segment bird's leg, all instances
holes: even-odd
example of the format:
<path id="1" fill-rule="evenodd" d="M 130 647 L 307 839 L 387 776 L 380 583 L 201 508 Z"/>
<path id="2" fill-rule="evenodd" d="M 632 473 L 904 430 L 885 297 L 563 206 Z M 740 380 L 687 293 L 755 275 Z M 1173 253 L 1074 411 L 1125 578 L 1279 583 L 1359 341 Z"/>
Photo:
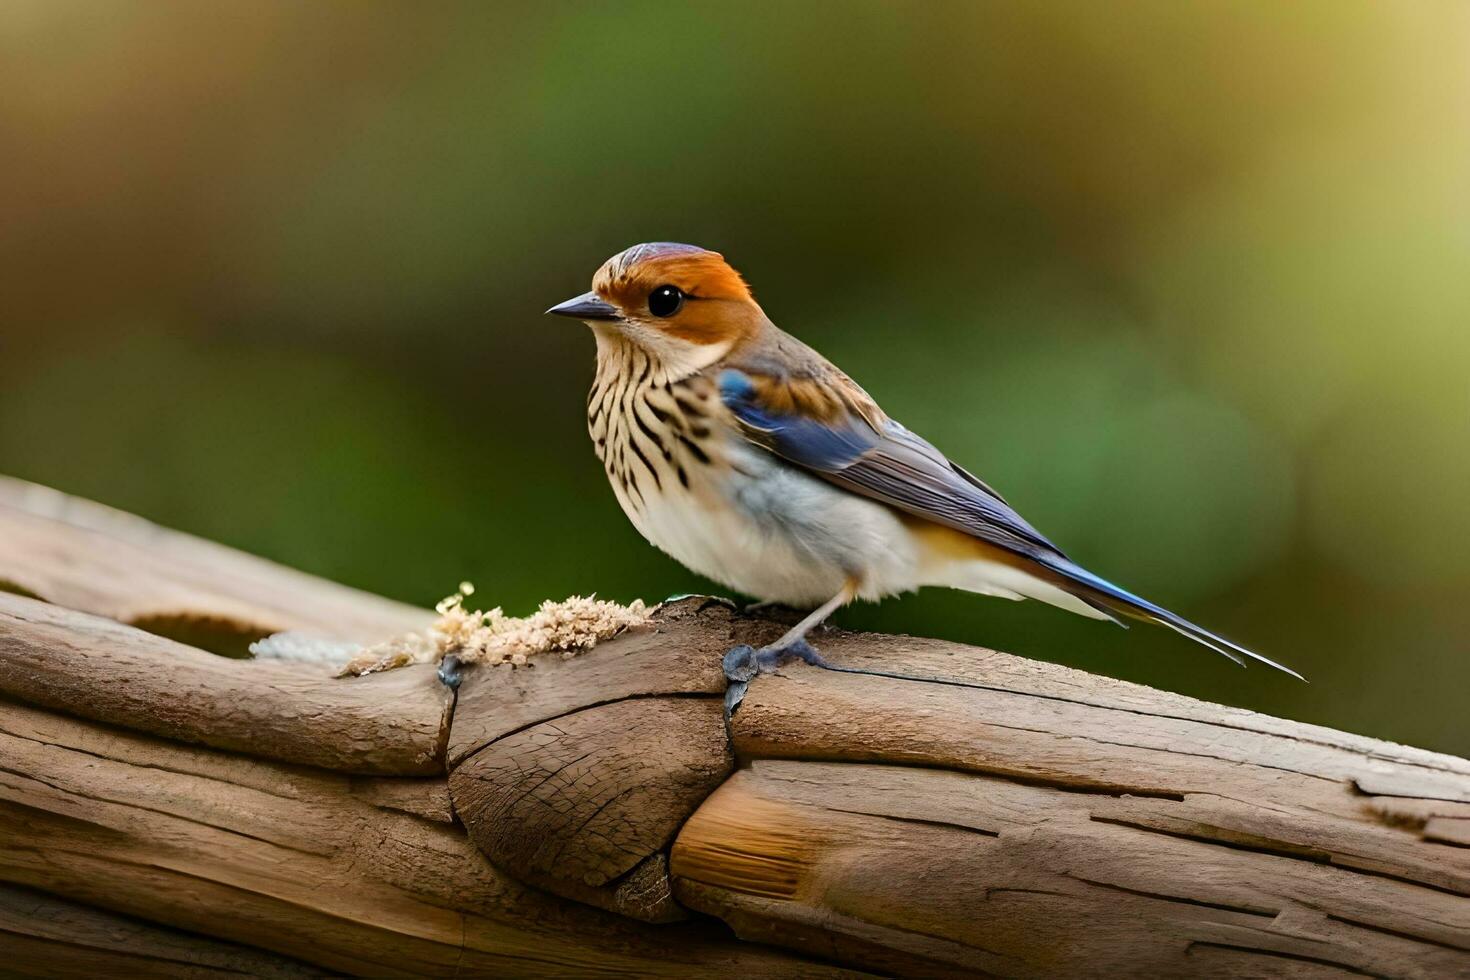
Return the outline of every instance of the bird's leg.
<path id="1" fill-rule="evenodd" d="M 822 623 L 834 612 L 852 600 L 857 595 L 858 581 L 850 578 L 839 593 L 809 614 L 774 642 L 757 650 L 746 644 L 734 647 L 725 654 L 722 663 L 724 673 L 729 683 L 725 699 L 727 715 L 733 712 L 743 698 L 749 682 L 758 674 L 772 672 L 783 662 L 790 659 L 800 659 L 811 665 L 826 668 L 830 666 L 805 639 L 808 632 Z"/>

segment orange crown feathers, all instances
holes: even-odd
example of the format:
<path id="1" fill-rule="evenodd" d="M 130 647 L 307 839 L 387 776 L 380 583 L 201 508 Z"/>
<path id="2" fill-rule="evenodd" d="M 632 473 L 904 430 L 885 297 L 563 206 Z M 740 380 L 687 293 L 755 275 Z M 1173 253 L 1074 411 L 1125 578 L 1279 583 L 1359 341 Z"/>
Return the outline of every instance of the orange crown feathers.
<path id="1" fill-rule="evenodd" d="M 605 300 L 625 308 L 636 306 L 652 290 L 664 284 L 674 285 L 690 297 L 753 302 L 753 296 L 741 276 L 726 262 L 721 254 L 692 245 L 668 242 L 637 244 L 608 259 L 593 277 L 593 289 Z"/>

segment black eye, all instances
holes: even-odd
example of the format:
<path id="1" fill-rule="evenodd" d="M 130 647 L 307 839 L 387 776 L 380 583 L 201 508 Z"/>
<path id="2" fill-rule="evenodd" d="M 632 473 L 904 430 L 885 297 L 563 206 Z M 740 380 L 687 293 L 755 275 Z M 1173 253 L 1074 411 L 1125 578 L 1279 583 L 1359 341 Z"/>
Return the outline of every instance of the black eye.
<path id="1" fill-rule="evenodd" d="M 655 316 L 663 318 L 673 316 L 681 307 L 685 296 L 678 287 L 671 285 L 664 285 L 654 289 L 649 295 L 648 304 L 650 312 Z"/>

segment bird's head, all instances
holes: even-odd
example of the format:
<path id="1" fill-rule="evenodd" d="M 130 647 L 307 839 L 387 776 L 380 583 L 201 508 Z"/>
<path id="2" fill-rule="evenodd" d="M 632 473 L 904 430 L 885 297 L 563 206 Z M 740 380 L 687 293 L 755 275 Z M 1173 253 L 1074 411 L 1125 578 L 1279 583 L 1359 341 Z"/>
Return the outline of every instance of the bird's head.
<path id="1" fill-rule="evenodd" d="M 680 243 L 644 243 L 625 250 L 608 259 L 593 276 L 593 290 L 550 308 L 547 313 L 579 319 L 598 331 L 611 331 L 640 346 L 670 366 L 683 365 L 695 371 L 719 359 L 734 343 L 758 330 L 766 318 L 739 274 L 716 252 Z"/>

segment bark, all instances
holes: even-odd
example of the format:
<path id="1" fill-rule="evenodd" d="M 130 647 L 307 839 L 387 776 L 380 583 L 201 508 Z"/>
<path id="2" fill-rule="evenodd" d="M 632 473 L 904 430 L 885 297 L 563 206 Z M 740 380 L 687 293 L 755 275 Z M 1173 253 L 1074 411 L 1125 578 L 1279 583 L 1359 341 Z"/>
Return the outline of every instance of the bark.
<path id="1" fill-rule="evenodd" d="M 385 792 L 377 779 L 262 761 L 119 730 L 15 704 L 3 704 L 0 718 L 0 879 L 112 912 L 272 953 L 332 971 L 372 976 L 615 974 L 687 975 L 690 971 L 736 969 L 781 975 L 821 975 L 822 969 L 734 943 L 704 921 L 657 928 L 540 893 L 492 867 L 443 808 L 443 778 L 418 780 L 417 800 L 400 783 Z"/>
<path id="2" fill-rule="evenodd" d="M 332 583 L 222 546 L 163 528 L 129 514 L 25 482 L 0 476 L 0 591 L 16 592 L 170 636 L 219 653 L 243 657 L 250 641 L 283 630 L 301 630 L 368 643 L 426 626 L 431 613 Z"/>
<path id="3" fill-rule="evenodd" d="M 283 760 L 363 773 L 412 774 L 442 772 L 452 695 L 426 663 L 384 674 L 369 683 L 362 677 L 333 683 L 319 667 L 227 659 L 109 620 L 14 595 L 0 594 L 0 694 L 52 709 L 171 738 Z"/>
<path id="4" fill-rule="evenodd" d="M 330 975 L 319 969 L 243 945 L 228 943 L 135 920 L 17 886 L 0 884 L 0 948 L 6 952 L 4 973 L 8 976 L 89 980 L 96 977 L 141 975 L 168 978 L 247 976 L 286 980 Z"/>
<path id="5" fill-rule="evenodd" d="M 425 615 L 300 576 L 51 492 L 0 481 L 0 578 L 33 596 L 0 595 L 0 949 L 11 972 L 36 975 L 120 973 L 310 975 L 323 971 L 373 975 L 726 974 L 821 976 L 852 970 L 917 976 L 1470 977 L 1470 762 L 1211 704 L 985 650 L 920 639 L 826 631 L 817 642 L 842 672 L 795 665 L 755 678 L 727 725 L 720 655 L 733 644 L 772 639 L 784 626 L 699 599 L 665 605 L 652 623 L 572 660 L 538 657 L 530 668 L 468 668 L 456 699 L 425 666 L 343 681 L 303 668 L 225 659 L 136 628 L 124 610 L 174 610 L 197 627 L 249 607 L 252 621 L 378 640 Z"/>

